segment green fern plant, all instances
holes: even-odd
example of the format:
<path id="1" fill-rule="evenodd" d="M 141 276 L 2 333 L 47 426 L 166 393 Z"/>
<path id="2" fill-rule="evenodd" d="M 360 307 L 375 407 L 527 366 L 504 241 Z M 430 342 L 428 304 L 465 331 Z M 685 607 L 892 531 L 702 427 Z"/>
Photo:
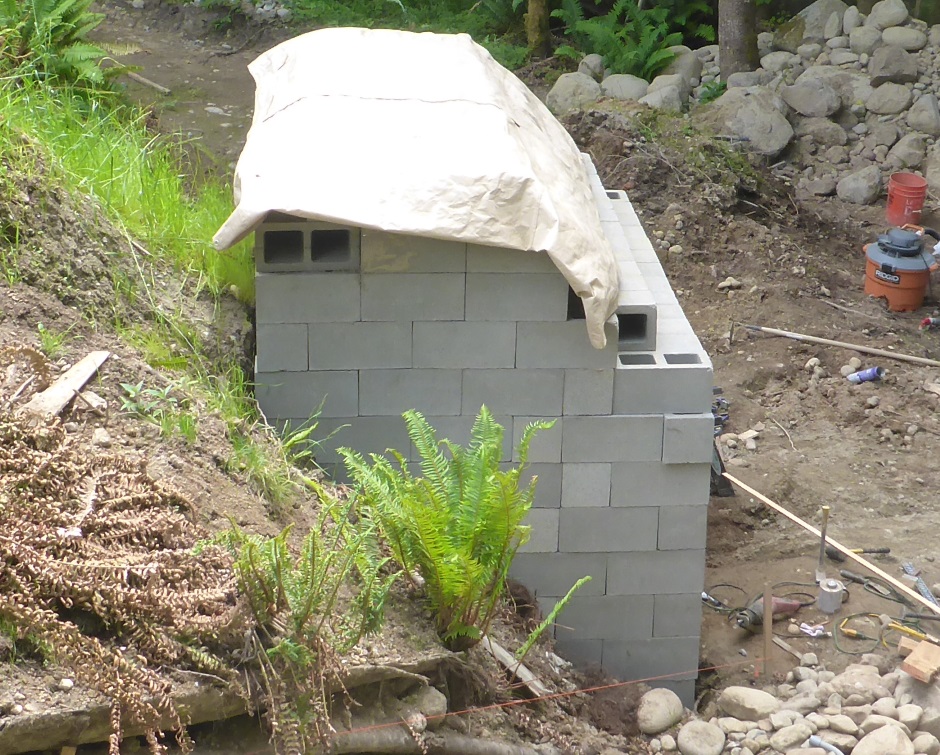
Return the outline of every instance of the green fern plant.
<path id="1" fill-rule="evenodd" d="M 89 84 L 102 84 L 106 76 L 99 64 L 106 54 L 103 49 L 87 41 L 87 35 L 100 24 L 105 16 L 90 11 L 93 0 L 0 0 L 0 59 L 12 67 L 29 66 L 44 76 Z"/>
<path id="2" fill-rule="evenodd" d="M 523 486 L 520 477 L 526 465 L 529 446 L 536 431 L 550 427 L 552 422 L 537 422 L 526 427 L 517 449 L 518 466 L 508 470 L 500 469 L 504 431 L 484 405 L 474 422 L 469 445 L 465 448 L 446 439 L 440 440 L 422 414 L 414 410 L 403 413 L 408 433 L 419 454 L 422 476 L 412 476 L 402 455 L 392 449 L 397 466 L 386 457 L 372 453 L 370 463 L 354 450 L 339 449 L 348 471 L 357 486 L 355 499 L 361 514 L 375 521 L 406 575 L 421 575 L 436 620 L 437 630 L 447 648 L 463 651 L 478 643 L 487 630 L 504 590 L 508 571 L 518 549 L 529 538 L 529 527 L 523 524 L 534 498 L 536 479 Z"/>
<path id="3" fill-rule="evenodd" d="M 704 0 L 657 0 L 656 6 L 666 9 L 670 30 L 679 32 L 688 37 L 694 37 L 711 44 L 717 40 L 716 28 L 708 21 L 714 16 L 715 10 Z"/>
<path id="4" fill-rule="evenodd" d="M 563 0 L 562 7 L 552 13 L 565 23 L 565 33 L 572 41 L 577 49 L 570 46 L 561 47 L 555 52 L 568 56 L 592 53 L 601 54 L 608 72 L 631 74 L 650 80 L 676 56 L 669 48 L 682 43 L 682 33 L 669 31 L 669 8 L 657 6 L 649 9 L 639 9 L 635 0 L 618 0 L 607 14 L 587 19 L 576 0 Z"/>

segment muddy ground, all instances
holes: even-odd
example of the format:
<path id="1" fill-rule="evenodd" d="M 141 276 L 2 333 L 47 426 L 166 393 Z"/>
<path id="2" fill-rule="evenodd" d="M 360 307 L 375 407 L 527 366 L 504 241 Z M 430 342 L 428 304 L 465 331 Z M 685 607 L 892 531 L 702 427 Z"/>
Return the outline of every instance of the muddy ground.
<path id="1" fill-rule="evenodd" d="M 714 362 L 716 380 L 729 404 L 728 433 L 759 429 L 756 449 L 721 447 L 729 472 L 809 522 L 819 523 L 821 505 L 831 506 L 830 535 L 851 547 L 891 547 L 891 554 L 875 561 L 890 574 L 900 576 L 900 563 L 913 562 L 929 585 L 940 581 L 939 509 L 934 505 L 940 479 L 940 419 L 936 417 L 940 370 L 757 334 L 742 327 L 747 324 L 773 327 L 940 360 L 940 331 L 918 331 L 919 320 L 933 312 L 938 300 L 933 289 L 922 311 L 897 315 L 863 294 L 864 255 L 861 248 L 885 229 L 883 204 L 867 207 L 795 196 L 785 171 L 772 172 L 766 165 L 736 166 L 739 181 L 730 180 L 726 171 L 697 168 L 693 157 L 704 147 L 691 136 L 683 146 L 682 128 L 662 127 L 669 137 L 658 144 L 631 111 L 570 116 L 565 122 L 583 149 L 591 153 L 608 189 L 626 189 L 655 245 L 662 241 L 661 259 L 690 320 Z M 139 67 L 140 75 L 172 90 L 167 96 L 135 81 L 122 80 L 130 96 L 153 108 L 162 129 L 186 134 L 206 157 L 209 170 L 230 175 L 250 122 L 254 90 L 246 63 L 291 32 L 274 26 L 261 30 L 238 23 L 226 29 L 222 15 L 190 7 L 156 5 L 148 0 L 141 10 L 119 1 L 100 4 L 108 17 L 97 36 L 136 51 L 118 58 Z M 769 584 L 813 581 L 818 545 L 805 532 L 740 491 L 736 497 L 711 499 L 706 584 L 715 595 L 738 607 Z M 725 614 L 704 610 L 701 666 L 721 668 L 703 676 L 705 702 L 709 685 L 750 678 L 761 641 L 731 626 Z M 831 639 L 792 635 L 783 622 L 776 629 L 797 652 L 813 651 L 834 671 L 853 658 L 835 648 Z M 855 356 L 887 370 L 882 382 L 854 386 L 839 371 Z M 853 586 L 845 610 L 900 614 L 900 607 Z M 826 618 L 812 607 L 801 610 L 797 621 L 814 624 Z M 815 377 L 805 364 L 816 357 L 826 374 Z M 777 669 L 789 668 L 792 659 L 775 649 Z M 741 284 L 730 290 L 718 288 L 730 275 Z M 826 562 L 830 577 L 847 566 Z M 928 206 L 927 225 L 940 220 Z M 868 650 L 868 645 L 848 645 L 844 650 Z"/>

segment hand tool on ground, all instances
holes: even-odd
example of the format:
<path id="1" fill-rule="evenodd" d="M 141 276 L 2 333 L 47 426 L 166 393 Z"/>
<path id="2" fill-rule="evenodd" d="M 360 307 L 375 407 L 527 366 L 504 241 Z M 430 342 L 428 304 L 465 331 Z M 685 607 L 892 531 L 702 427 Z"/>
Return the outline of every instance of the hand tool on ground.
<path id="1" fill-rule="evenodd" d="M 818 563 L 815 574 L 815 579 L 818 584 L 822 584 L 826 579 L 825 563 L 826 539 L 826 533 L 830 512 L 830 508 L 827 504 L 822 507 L 822 522 L 820 528 L 820 543 Z"/>
<path id="2" fill-rule="evenodd" d="M 851 549 L 851 553 L 866 554 L 874 554 L 883 555 L 890 554 L 891 550 L 887 547 L 879 547 L 875 548 L 865 548 Z M 826 546 L 825 551 L 826 556 L 831 560 L 841 563 L 846 561 L 846 556 L 832 546 Z"/>
<path id="3" fill-rule="evenodd" d="M 763 624 L 764 615 L 763 596 L 759 596 L 744 609 L 733 614 L 732 618 L 738 627 L 756 633 Z M 773 596 L 772 601 L 773 620 L 793 615 L 805 604 L 801 600 L 795 599 Z"/>

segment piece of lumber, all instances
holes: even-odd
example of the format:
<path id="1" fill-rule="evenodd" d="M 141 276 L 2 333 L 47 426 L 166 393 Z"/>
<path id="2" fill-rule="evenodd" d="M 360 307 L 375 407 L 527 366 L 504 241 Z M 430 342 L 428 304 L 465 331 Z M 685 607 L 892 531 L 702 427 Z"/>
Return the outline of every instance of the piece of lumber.
<path id="1" fill-rule="evenodd" d="M 79 392 L 82 388 L 97 372 L 100 367 L 111 356 L 109 351 L 95 351 L 88 354 L 61 376 L 47 389 L 33 396 L 19 411 L 28 414 L 48 418 L 58 415 Z"/>
<path id="2" fill-rule="evenodd" d="M 921 642 L 911 637 L 903 636 L 898 640 L 898 654 L 904 657 L 910 655 L 919 644 Z"/>
<path id="3" fill-rule="evenodd" d="M 940 367 L 940 361 L 911 355 L 901 354 L 886 350 L 855 344 L 816 337 L 773 328 L 753 325 L 743 325 L 747 329 L 772 335 L 785 337 L 804 342 L 838 347 L 863 353 L 882 357 L 894 360 L 936 367 Z"/>
<path id="4" fill-rule="evenodd" d="M 778 637 L 774 637 L 772 642 L 798 660 L 802 660 L 802 654 L 794 649 L 789 643 Z"/>
<path id="5" fill-rule="evenodd" d="M 488 636 L 484 636 L 481 642 L 482 646 L 503 666 L 514 676 L 519 679 L 535 697 L 544 697 L 552 694 L 551 690 L 541 683 L 534 674 L 511 654 Z"/>
<path id="6" fill-rule="evenodd" d="M 127 71 L 126 75 L 133 80 L 141 84 L 154 89 L 162 94 L 167 95 L 171 93 L 170 89 L 146 78 L 132 71 Z"/>
<path id="7" fill-rule="evenodd" d="M 929 684 L 940 670 L 940 647 L 926 641 L 921 641 L 911 653 L 902 662 L 901 669 L 917 680 Z"/>
<path id="8" fill-rule="evenodd" d="M 932 613 L 940 615 L 940 607 L 925 598 L 902 582 L 827 535 L 825 542 L 835 548 L 845 556 L 887 582 L 914 601 L 928 608 Z M 817 538 L 821 538 L 821 531 L 780 505 L 726 472 L 722 475 L 735 485 L 747 492 L 766 505 L 789 519 L 809 532 Z"/>

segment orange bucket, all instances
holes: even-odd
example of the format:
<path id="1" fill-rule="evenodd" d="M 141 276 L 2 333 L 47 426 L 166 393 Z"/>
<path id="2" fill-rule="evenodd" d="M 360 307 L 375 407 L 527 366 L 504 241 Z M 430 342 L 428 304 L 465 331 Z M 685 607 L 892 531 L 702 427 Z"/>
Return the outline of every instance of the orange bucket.
<path id="1" fill-rule="evenodd" d="M 910 172 L 900 172 L 892 174 L 888 181 L 886 219 L 888 224 L 896 226 L 919 223 L 927 191 L 927 182 L 924 178 Z"/>

